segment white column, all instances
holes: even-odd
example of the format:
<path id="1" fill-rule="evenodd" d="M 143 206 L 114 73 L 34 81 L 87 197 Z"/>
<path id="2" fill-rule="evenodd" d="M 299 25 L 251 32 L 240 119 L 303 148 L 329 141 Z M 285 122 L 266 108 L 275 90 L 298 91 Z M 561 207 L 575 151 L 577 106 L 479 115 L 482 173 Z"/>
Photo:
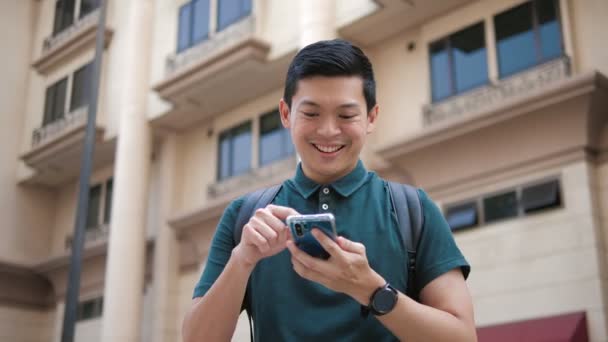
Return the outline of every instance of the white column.
<path id="1" fill-rule="evenodd" d="M 118 7 L 110 6 L 117 11 L 125 11 L 120 16 L 126 16 L 124 27 L 120 27 L 121 40 L 114 47 L 120 55 L 119 67 L 125 71 L 121 75 L 120 85 L 121 89 L 120 112 L 116 113 L 119 119 L 119 130 L 114 177 L 114 193 L 106 270 L 103 319 L 102 323 L 101 342 L 140 342 L 144 283 L 146 238 L 145 233 L 148 179 L 150 166 L 151 135 L 146 113 L 146 96 L 149 88 L 148 79 L 151 33 L 151 19 L 153 0 L 115 1 Z"/>
<path id="2" fill-rule="evenodd" d="M 153 276 L 153 318 L 151 327 L 153 331 L 151 335 L 154 342 L 179 341 L 181 334 L 178 329 L 180 316 L 177 307 L 179 297 L 177 281 L 179 276 L 179 246 L 174 231 L 168 224 L 174 205 L 174 181 L 178 176 L 175 169 L 178 164 L 176 135 L 171 134 L 166 137 L 162 143 L 160 154 L 160 217 L 161 223 L 156 237 Z"/>
<path id="3" fill-rule="evenodd" d="M 300 14 L 300 30 L 301 34 L 300 39 L 300 47 L 305 47 L 305 46 L 318 41 L 323 40 L 333 39 L 337 37 L 337 32 L 335 27 L 336 5 L 335 0 L 299 0 Z"/>

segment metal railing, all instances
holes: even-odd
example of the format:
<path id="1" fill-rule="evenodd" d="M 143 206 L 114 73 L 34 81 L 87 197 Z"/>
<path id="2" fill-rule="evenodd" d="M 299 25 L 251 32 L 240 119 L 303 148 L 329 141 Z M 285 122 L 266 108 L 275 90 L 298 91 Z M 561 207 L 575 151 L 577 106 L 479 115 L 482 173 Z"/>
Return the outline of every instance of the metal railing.
<path id="1" fill-rule="evenodd" d="M 96 227 L 91 228 L 87 228 L 85 232 L 85 245 L 90 244 L 96 242 L 103 241 L 108 239 L 110 229 L 109 224 L 104 223 Z M 73 237 L 72 235 L 68 235 L 65 240 L 65 249 L 70 250 L 72 246 Z"/>
<path id="2" fill-rule="evenodd" d="M 34 130 L 32 134 L 32 149 L 42 145 L 43 145 L 75 127 L 81 126 L 86 124 L 88 109 L 86 105 L 66 114 L 65 116 Z"/>
<path id="3" fill-rule="evenodd" d="M 499 103 L 525 95 L 564 79 L 570 76 L 571 72 L 570 67 L 570 61 L 568 57 L 564 56 L 499 80 L 494 84 L 490 84 L 449 98 L 439 102 L 426 105 L 423 108 L 423 122 L 426 127 L 435 123 L 459 117 L 484 110 Z"/>
<path id="4" fill-rule="evenodd" d="M 166 77 L 180 70 L 205 58 L 213 53 L 221 50 L 242 40 L 246 37 L 252 36 L 255 32 L 255 17 L 250 15 L 229 26 L 225 29 L 214 34 L 207 39 L 197 44 L 178 53 L 172 54 L 167 57 L 165 71 Z"/>

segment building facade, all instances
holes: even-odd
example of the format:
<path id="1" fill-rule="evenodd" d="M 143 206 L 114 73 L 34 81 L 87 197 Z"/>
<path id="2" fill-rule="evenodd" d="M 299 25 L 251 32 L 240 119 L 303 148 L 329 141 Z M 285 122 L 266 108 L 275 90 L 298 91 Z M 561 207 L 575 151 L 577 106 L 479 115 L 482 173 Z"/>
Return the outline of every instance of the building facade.
<path id="1" fill-rule="evenodd" d="M 202 271 L 217 221 L 229 201 L 247 192 L 291 178 L 298 162 L 287 131 L 281 127 L 277 111 L 287 66 L 299 48 L 321 39 L 346 38 L 364 49 L 375 67 L 380 118 L 361 156 L 367 168 L 386 178 L 422 186 L 442 209 L 473 271 L 468 281 L 473 298 L 480 341 L 535 341 L 569 337 L 568 341 L 608 341 L 608 45 L 603 33 L 608 31 L 608 1 L 599 0 L 108 0 L 97 119 L 95 159 L 91 181 L 76 341 L 179 341 L 182 319 L 190 304 L 193 288 Z M 83 150 L 96 27 L 100 12 L 98 0 L 9 0 L 0 2 L 0 41 L 4 45 L 0 68 L 0 218 L 0 341 L 60 341 L 77 199 L 80 160 Z M 233 340 L 249 340 L 247 318 L 242 316 Z"/>

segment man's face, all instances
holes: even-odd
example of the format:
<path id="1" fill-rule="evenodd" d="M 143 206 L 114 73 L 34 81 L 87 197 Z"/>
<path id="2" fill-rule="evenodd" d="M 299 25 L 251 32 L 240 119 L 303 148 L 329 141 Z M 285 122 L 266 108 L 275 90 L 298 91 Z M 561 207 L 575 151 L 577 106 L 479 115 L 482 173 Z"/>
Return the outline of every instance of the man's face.
<path id="1" fill-rule="evenodd" d="M 298 81 L 296 92 L 293 96 L 291 109 L 282 99 L 280 103 L 281 118 L 284 126 L 289 129 L 296 149 L 302 161 L 302 167 L 305 175 L 316 182 L 326 184 L 334 181 L 346 175 L 355 168 L 366 139 L 366 135 L 372 132 L 378 113 L 377 104 L 368 114 L 363 91 L 363 82 L 360 77 L 352 76 L 328 77 L 316 76 Z"/>

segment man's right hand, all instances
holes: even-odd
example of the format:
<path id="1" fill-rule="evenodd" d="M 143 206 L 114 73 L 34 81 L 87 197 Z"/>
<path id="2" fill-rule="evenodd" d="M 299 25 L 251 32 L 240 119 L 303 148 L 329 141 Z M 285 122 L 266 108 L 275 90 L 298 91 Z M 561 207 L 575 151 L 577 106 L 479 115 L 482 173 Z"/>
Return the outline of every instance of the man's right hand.
<path id="1" fill-rule="evenodd" d="M 292 238 L 289 229 L 283 221 L 290 215 L 298 215 L 298 212 L 291 208 L 272 204 L 262 208 L 258 209 L 248 222 L 243 228 L 242 232 L 241 241 L 237 247 L 233 250 L 233 257 L 235 257 L 247 267 L 254 267 L 258 261 L 264 258 L 272 256 L 280 252 L 286 248 L 286 241 Z"/>

